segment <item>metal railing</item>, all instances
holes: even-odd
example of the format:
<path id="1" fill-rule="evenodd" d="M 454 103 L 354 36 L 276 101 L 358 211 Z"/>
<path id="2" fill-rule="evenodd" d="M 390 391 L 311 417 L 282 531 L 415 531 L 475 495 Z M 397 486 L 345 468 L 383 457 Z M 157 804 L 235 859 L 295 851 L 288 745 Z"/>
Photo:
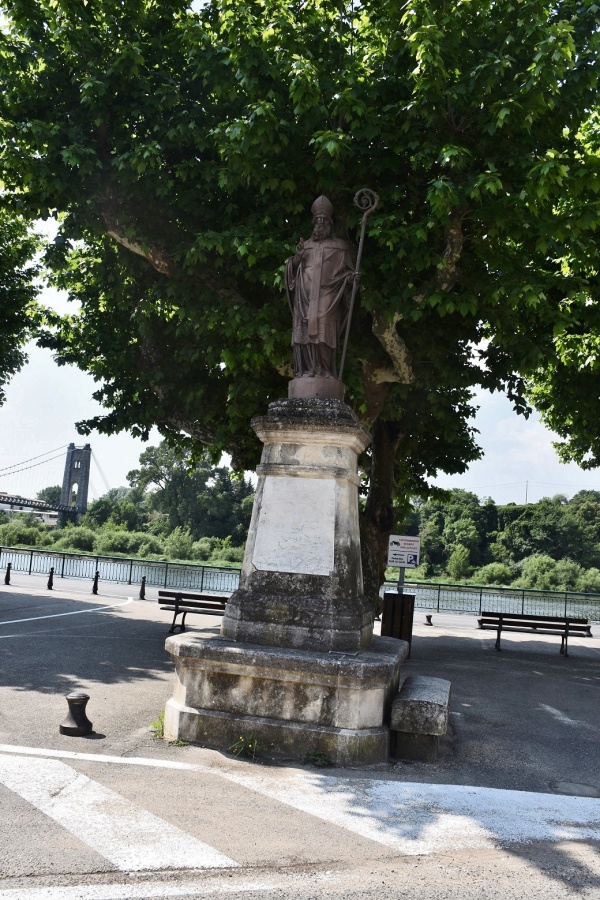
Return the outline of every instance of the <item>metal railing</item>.
<path id="1" fill-rule="evenodd" d="M 600 622 L 600 595 L 581 592 L 565 591 L 548 591 L 503 587 L 406 581 L 404 585 L 404 591 L 415 595 L 415 605 L 420 608 L 440 612 L 453 612 L 479 614 L 483 611 L 513 613 L 581 617 Z M 395 589 L 397 585 L 386 584 L 386 589 Z"/>
<path id="2" fill-rule="evenodd" d="M 97 570 L 101 580 L 120 583 L 139 584 L 145 575 L 147 587 L 170 587 L 229 594 L 239 586 L 240 569 L 235 568 L 95 555 L 90 554 L 19 548 L 0 547 L 0 569 L 11 563 L 13 572 L 47 575 L 52 566 L 56 578 L 84 578 L 92 580 Z M 403 589 L 408 593 L 415 594 L 417 607 L 433 611 L 479 614 L 483 611 L 581 617 L 600 622 L 600 595 L 582 592 L 562 591 L 545 591 L 505 587 L 406 581 Z M 394 583 L 386 583 L 383 589 L 394 590 L 398 586 Z"/>
<path id="3" fill-rule="evenodd" d="M 55 578 L 72 578 L 93 579 L 97 570 L 101 580 L 128 584 L 141 583 L 141 578 L 146 576 L 146 586 L 183 588 L 229 594 L 238 588 L 240 572 L 237 568 L 126 558 L 43 550 L 37 548 L 25 549 L 0 547 L 0 568 L 5 569 L 10 561 L 13 572 L 46 575 L 53 566 Z"/>

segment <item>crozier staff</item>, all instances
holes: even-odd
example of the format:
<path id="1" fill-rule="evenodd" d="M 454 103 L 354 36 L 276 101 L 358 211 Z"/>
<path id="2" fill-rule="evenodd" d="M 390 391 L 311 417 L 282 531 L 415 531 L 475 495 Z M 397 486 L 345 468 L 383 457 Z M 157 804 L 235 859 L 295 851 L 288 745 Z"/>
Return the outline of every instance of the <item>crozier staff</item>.
<path id="1" fill-rule="evenodd" d="M 355 273 L 349 243 L 335 236 L 333 229 L 333 206 L 325 196 L 321 196 L 312 204 L 313 222 L 313 233 L 307 241 L 300 240 L 296 254 L 286 262 L 286 290 L 293 318 L 292 341 L 295 377 L 309 376 L 336 377 L 336 353 L 347 317 Z"/>

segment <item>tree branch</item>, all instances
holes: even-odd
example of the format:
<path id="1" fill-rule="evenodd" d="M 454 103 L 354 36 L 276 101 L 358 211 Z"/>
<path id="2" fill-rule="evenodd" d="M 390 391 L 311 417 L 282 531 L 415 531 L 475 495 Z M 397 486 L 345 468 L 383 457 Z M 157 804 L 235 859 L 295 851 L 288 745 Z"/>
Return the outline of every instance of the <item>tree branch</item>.
<path id="1" fill-rule="evenodd" d="M 147 247 L 130 239 L 127 234 L 124 228 L 114 221 L 109 225 L 106 221 L 106 216 L 103 217 L 107 226 L 107 234 L 126 249 L 144 258 L 160 273 L 171 277 L 175 274 L 175 269 L 172 258 L 165 252 L 157 248 L 153 248 Z"/>
<path id="2" fill-rule="evenodd" d="M 372 331 L 383 347 L 391 361 L 393 366 L 393 370 L 383 369 L 377 369 L 372 372 L 372 376 L 376 383 L 394 383 L 409 384 L 415 380 L 413 375 L 411 357 L 405 342 L 398 333 L 396 325 L 403 318 L 400 312 L 395 313 L 391 321 L 387 320 L 372 312 Z"/>
<path id="3" fill-rule="evenodd" d="M 114 184 L 105 185 L 103 201 L 100 206 L 100 215 L 109 236 L 127 250 L 146 259 L 156 271 L 168 277 L 174 277 L 180 270 L 172 255 L 163 248 L 154 243 L 149 243 L 135 238 L 123 222 L 136 222 L 140 216 L 134 212 L 127 214 L 117 195 L 117 190 Z M 226 283 L 225 276 L 216 277 L 211 275 L 209 270 L 196 267 L 192 279 L 214 294 L 240 304 L 245 307 L 254 309 L 246 296 L 242 295 L 236 287 Z"/>
<path id="4" fill-rule="evenodd" d="M 461 256 L 465 238 L 462 229 L 462 225 L 467 212 L 463 209 L 454 211 L 451 222 L 446 231 L 446 245 L 442 256 L 442 260 L 438 266 L 435 275 L 415 297 L 417 303 L 423 303 L 430 294 L 439 291 L 449 292 L 456 283 L 460 274 L 458 264 Z"/>

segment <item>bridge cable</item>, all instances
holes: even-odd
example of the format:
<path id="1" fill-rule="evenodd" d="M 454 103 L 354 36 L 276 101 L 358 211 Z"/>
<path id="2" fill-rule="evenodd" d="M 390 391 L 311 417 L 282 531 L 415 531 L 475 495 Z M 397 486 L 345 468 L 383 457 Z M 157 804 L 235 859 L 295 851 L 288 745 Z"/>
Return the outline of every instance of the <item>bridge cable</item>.
<path id="1" fill-rule="evenodd" d="M 34 460 L 39 459 L 44 456 L 48 456 L 50 453 L 54 453 L 58 450 L 65 450 L 67 445 L 62 445 L 61 447 L 55 448 L 52 450 L 34 457 L 25 460 L 19 463 L 0 469 L 0 473 L 8 472 L 8 470 L 16 468 Z M 53 457 L 54 460 L 59 457 Z M 45 461 L 51 461 L 50 459 Z"/>
<path id="2" fill-rule="evenodd" d="M 101 476 L 107 491 L 107 492 L 111 490 L 110 486 L 100 464 L 96 455 L 92 449 L 91 454 Z"/>
<path id="3" fill-rule="evenodd" d="M 30 469 L 46 464 L 46 463 L 62 457 L 65 453 L 61 453 L 56 456 L 42 461 L 43 462 L 35 463 L 30 466 L 26 466 L 20 469 L 15 470 L 10 472 L 5 472 L 5 470 L 0 470 L 0 477 L 6 477 L 11 476 Z"/>

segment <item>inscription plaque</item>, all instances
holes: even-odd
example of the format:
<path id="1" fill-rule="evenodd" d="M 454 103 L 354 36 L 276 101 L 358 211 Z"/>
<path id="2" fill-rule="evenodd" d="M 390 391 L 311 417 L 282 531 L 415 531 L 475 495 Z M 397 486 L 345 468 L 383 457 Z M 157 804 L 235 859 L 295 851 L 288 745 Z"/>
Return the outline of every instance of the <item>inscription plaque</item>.
<path id="1" fill-rule="evenodd" d="M 335 489 L 335 481 L 327 479 L 313 479 L 282 476 L 266 476 L 252 561 L 257 570 L 276 571 L 302 574 L 329 575 L 334 567 Z"/>

